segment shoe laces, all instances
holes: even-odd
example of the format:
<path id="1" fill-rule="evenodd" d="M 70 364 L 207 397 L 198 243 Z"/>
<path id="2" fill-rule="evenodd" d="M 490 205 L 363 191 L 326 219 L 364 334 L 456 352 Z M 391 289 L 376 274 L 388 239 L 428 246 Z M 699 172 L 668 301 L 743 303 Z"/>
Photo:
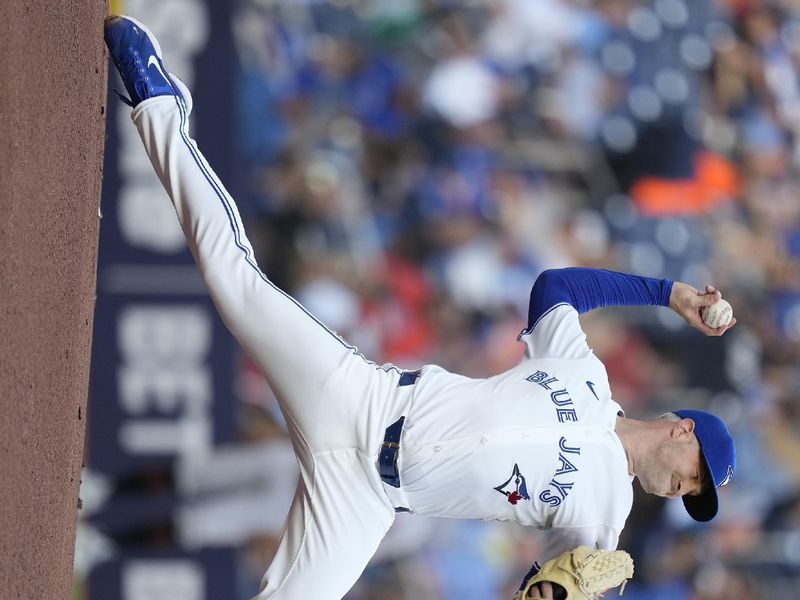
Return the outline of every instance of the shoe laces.
<path id="1" fill-rule="evenodd" d="M 150 79 L 146 69 L 142 64 L 141 57 L 136 49 L 129 47 L 127 53 L 123 54 L 124 58 L 117 66 L 120 72 L 134 70 L 137 74 L 141 82 L 145 89 L 145 92 L 149 91 L 150 85 Z M 136 106 L 132 99 L 122 94 L 117 88 L 113 88 L 112 90 L 120 100 L 132 108 Z"/>

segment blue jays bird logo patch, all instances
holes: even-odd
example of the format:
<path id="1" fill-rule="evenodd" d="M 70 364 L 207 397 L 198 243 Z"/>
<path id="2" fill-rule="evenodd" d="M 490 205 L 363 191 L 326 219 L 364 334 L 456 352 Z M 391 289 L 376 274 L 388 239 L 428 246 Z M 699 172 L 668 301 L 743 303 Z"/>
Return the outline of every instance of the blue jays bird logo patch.
<path id="1" fill-rule="evenodd" d="M 497 491 L 506 496 L 508 502 L 515 506 L 521 500 L 531 500 L 527 491 L 525 478 L 520 472 L 518 465 L 515 463 L 511 476 L 502 484 L 494 488 Z"/>

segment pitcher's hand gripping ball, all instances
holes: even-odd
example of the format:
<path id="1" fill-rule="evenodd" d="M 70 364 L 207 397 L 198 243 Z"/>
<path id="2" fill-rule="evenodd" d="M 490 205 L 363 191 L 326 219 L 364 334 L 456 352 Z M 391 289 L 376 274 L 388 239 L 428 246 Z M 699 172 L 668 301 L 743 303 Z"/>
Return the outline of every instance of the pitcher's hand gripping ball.
<path id="1" fill-rule="evenodd" d="M 524 588 L 517 593 L 514 600 L 524 600 L 529 597 L 527 592 L 537 583 L 547 581 L 555 583 L 564 588 L 567 600 L 596 600 L 607 590 L 622 585 L 620 596 L 623 592 L 625 584 L 633 575 L 633 560 L 626 551 L 616 551 L 594 550 L 585 546 L 579 546 L 573 550 L 569 550 L 544 564 L 538 573 L 528 581 Z"/>
<path id="2" fill-rule="evenodd" d="M 732 320 L 732 307 L 725 299 L 721 299 L 709 306 L 705 307 L 702 311 L 702 318 L 704 323 L 711 328 L 717 329 L 726 325 Z"/>

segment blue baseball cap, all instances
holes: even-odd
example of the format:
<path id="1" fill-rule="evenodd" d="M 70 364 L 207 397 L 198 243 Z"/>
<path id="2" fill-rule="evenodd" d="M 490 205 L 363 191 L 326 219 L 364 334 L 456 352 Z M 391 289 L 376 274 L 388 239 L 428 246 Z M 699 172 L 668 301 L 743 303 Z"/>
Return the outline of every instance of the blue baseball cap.
<path id="1" fill-rule="evenodd" d="M 696 521 L 705 522 L 712 520 L 718 512 L 718 488 L 730 482 L 736 470 L 736 455 L 734 441 L 728 429 L 721 419 L 710 413 L 698 410 L 678 410 L 672 412 L 681 418 L 691 419 L 695 425 L 694 433 L 699 442 L 702 455 L 713 485 L 704 492 L 696 496 L 686 495 L 682 496 L 684 505 L 689 515 Z"/>

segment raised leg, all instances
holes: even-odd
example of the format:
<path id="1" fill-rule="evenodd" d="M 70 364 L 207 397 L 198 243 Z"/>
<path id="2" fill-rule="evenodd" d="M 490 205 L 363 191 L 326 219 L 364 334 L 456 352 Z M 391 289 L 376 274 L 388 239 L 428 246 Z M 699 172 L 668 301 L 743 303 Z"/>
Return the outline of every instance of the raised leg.
<path id="1" fill-rule="evenodd" d="M 273 284 L 258 268 L 235 204 L 189 135 L 187 129 L 187 112 L 184 102 L 178 96 L 168 95 L 145 100 L 134 109 L 132 116 L 154 168 L 173 202 L 188 243 L 203 279 L 226 325 L 263 372 L 281 402 L 282 409 L 291 426 L 301 431 L 319 414 L 313 405 L 323 401 L 323 391 L 330 377 L 348 361 L 357 361 L 367 374 L 374 369 L 355 350 L 303 308 L 297 301 Z"/>

